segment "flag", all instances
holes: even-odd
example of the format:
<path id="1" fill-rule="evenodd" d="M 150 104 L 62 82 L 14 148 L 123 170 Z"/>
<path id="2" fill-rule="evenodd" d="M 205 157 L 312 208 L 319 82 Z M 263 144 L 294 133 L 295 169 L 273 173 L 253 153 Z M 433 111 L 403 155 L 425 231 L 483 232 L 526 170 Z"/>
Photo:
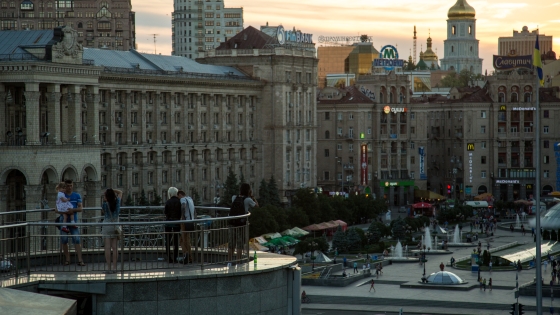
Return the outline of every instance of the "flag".
<path id="1" fill-rule="evenodd" d="M 538 38 L 538 34 L 537 33 L 535 46 L 533 54 L 533 65 L 535 69 L 541 86 L 544 86 L 544 82 L 542 66 L 541 55 L 540 51 Z"/>

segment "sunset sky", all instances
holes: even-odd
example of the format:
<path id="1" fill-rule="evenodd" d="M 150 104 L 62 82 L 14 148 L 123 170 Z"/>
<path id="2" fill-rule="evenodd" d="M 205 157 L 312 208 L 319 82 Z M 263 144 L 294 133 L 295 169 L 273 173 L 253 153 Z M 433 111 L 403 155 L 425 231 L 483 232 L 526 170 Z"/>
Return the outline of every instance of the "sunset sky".
<path id="1" fill-rule="evenodd" d="M 439 58 L 443 58 L 443 42 L 446 38 L 446 22 L 448 9 L 455 4 L 455 0 L 404 0 L 382 1 L 360 0 L 349 1 L 319 0 L 296 1 L 292 0 L 224 0 L 225 7 L 244 7 L 244 28 L 250 25 L 258 28 L 268 22 L 270 26 L 282 24 L 287 30 L 295 27 L 303 32 L 312 34 L 316 44 L 319 36 L 344 35 L 350 36 L 366 34 L 372 37 L 374 46 L 378 49 L 387 44 L 396 44 L 402 59 L 407 59 L 412 47 L 413 28 L 416 24 L 418 34 L 417 53 L 426 48 L 426 39 L 430 31 L 433 42 L 433 47 Z M 560 54 L 560 0 L 540 0 L 536 1 L 508 0 L 479 1 L 471 0 L 467 2 L 476 9 L 477 37 L 480 42 L 480 57 L 484 59 L 483 70 L 492 71 L 492 54 L 497 54 L 497 42 L 499 36 L 512 36 L 513 29 L 520 31 L 525 24 L 531 30 L 539 28 L 541 34 L 554 36 L 554 50 Z M 173 7 L 173 0 L 132 0 L 132 7 L 136 14 L 136 38 L 140 52 L 154 53 L 153 33 L 157 34 L 157 53 L 171 54 L 171 14 Z"/>

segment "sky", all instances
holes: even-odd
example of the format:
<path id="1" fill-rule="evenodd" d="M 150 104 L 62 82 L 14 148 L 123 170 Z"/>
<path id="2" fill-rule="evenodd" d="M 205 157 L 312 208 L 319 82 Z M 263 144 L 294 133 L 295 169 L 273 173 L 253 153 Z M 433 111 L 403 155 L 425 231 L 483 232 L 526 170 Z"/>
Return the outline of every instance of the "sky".
<path id="1" fill-rule="evenodd" d="M 224 0 L 225 7 L 243 7 L 244 17 L 244 27 L 251 26 L 258 28 L 262 25 L 283 25 L 285 29 L 296 28 L 305 33 L 313 33 L 313 39 L 317 44 L 319 36 L 357 36 L 366 34 L 372 38 L 374 46 L 378 49 L 387 44 L 396 45 L 401 58 L 407 59 L 413 47 L 413 29 L 416 24 L 417 31 L 417 53 L 426 49 L 426 39 L 430 35 L 433 41 L 433 50 L 437 52 L 439 59 L 443 58 L 443 42 L 446 38 L 447 20 L 448 9 L 455 4 L 455 0 L 402 0 L 382 1 L 360 0 L 347 1 L 333 0 L 306 0 L 301 2 L 293 0 Z M 550 35 L 554 37 L 554 50 L 560 58 L 560 0 L 503 0 L 481 1 L 469 0 L 468 3 L 475 8 L 477 23 L 477 38 L 480 42 L 479 46 L 480 56 L 483 60 L 483 70 L 492 71 L 492 55 L 497 53 L 498 36 L 512 36 L 513 30 L 521 31 L 523 26 L 528 26 L 529 30 L 540 29 L 540 34 Z M 156 52 L 169 55 L 171 51 L 171 14 L 173 10 L 173 0 L 132 0 L 132 8 L 136 13 L 136 38 L 139 51 L 150 53 Z M 157 34 L 155 48 L 153 34 Z"/>

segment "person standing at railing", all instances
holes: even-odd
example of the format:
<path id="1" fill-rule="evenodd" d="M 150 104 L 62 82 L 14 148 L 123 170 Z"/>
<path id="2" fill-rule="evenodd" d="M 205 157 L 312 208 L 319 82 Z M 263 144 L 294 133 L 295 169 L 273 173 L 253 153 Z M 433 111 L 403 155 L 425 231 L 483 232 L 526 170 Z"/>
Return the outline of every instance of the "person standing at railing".
<path id="1" fill-rule="evenodd" d="M 78 213 L 82 212 L 83 208 L 82 203 L 82 199 L 80 194 L 73 191 L 73 181 L 69 179 L 64 181 L 66 185 L 65 190 L 65 197 L 72 203 L 73 207 L 64 213 L 74 217 L 73 218 L 74 222 L 78 222 Z M 70 233 L 72 236 L 72 240 L 78 260 L 78 266 L 85 266 L 82 257 L 80 234 L 79 228 L 76 226 L 69 226 Z M 62 231 L 60 232 L 61 238 L 61 244 L 65 259 L 64 265 L 70 265 L 70 256 L 68 246 L 68 233 Z M 54 210 L 59 214 L 64 214 L 56 210 Z"/>
<path id="2" fill-rule="evenodd" d="M 178 246 L 180 227 L 179 223 L 166 223 L 165 226 L 166 253 L 169 263 L 174 263 L 178 256 Z M 168 201 L 167 201 L 164 209 L 164 213 L 167 221 L 178 221 L 182 218 L 181 204 L 180 200 L 177 195 L 178 193 L 178 189 L 174 187 L 170 187 L 168 190 Z M 170 252 L 170 244 L 173 240 L 174 250 L 172 255 Z"/>
<path id="3" fill-rule="evenodd" d="M 56 186 L 57 196 L 56 202 L 57 212 L 62 213 L 63 219 L 62 221 L 66 223 L 66 222 L 75 223 L 71 215 L 67 213 L 69 208 L 70 209 L 74 207 L 66 197 L 64 192 L 65 190 L 66 183 L 62 182 Z M 67 226 L 62 226 L 61 231 L 68 233 L 70 232 Z"/>
<path id="4" fill-rule="evenodd" d="M 104 241 L 104 249 L 107 266 L 106 274 L 115 273 L 117 269 L 118 249 L 118 237 L 120 233 L 117 225 L 107 225 L 102 226 L 102 233 Z M 109 188 L 104 193 L 103 198 L 102 211 L 101 211 L 104 216 L 104 223 L 111 223 L 119 221 L 120 207 L 122 196 L 122 191 Z"/>
<path id="5" fill-rule="evenodd" d="M 190 232 L 195 230 L 194 225 L 194 221 L 189 223 L 181 223 L 180 227 L 181 231 L 180 243 L 184 257 L 182 263 L 184 264 L 188 262 L 192 263 L 193 261 L 190 236 Z M 179 189 L 177 195 L 180 199 L 181 204 L 182 214 L 181 220 L 192 220 L 196 219 L 196 211 L 193 200 L 190 196 L 186 196 L 185 192 Z"/>
<path id="6" fill-rule="evenodd" d="M 245 238 L 245 232 L 237 228 L 239 227 L 246 226 L 249 221 L 245 218 L 240 219 L 235 219 L 229 220 L 229 230 L 228 247 L 228 260 L 232 262 L 234 251 L 237 250 L 237 262 L 241 262 L 243 248 L 248 241 Z M 240 194 L 232 196 L 232 207 L 231 205 L 229 216 L 236 216 L 248 214 L 250 208 L 257 207 L 259 206 L 253 195 L 252 189 L 248 183 L 242 183 L 240 186 Z"/>

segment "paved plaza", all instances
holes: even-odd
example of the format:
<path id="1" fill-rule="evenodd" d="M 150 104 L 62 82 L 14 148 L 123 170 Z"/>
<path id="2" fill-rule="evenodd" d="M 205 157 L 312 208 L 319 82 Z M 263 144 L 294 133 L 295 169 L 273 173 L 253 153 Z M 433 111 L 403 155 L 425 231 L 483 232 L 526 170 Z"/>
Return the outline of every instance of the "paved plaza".
<path id="1" fill-rule="evenodd" d="M 404 314 L 509 314 L 511 304 L 516 301 L 515 297 L 516 273 L 519 278 L 519 286 L 532 282 L 535 277 L 536 269 L 523 270 L 519 273 L 515 271 L 481 271 L 481 278 L 492 278 L 493 290 L 480 290 L 477 281 L 477 273 L 449 267 L 446 263 L 445 270 L 456 274 L 468 283 L 464 285 L 434 287 L 422 286 L 419 282 L 423 272 L 423 266 L 418 263 L 394 263 L 383 268 L 383 275 L 376 279 L 374 275 L 376 292 L 369 292 L 369 278 L 358 281 L 346 287 L 302 286 L 311 299 L 311 303 L 302 305 L 303 314 L 329 314 L 335 310 L 341 311 L 340 315 L 364 312 L 370 314 L 397 314 L 402 307 Z M 527 261 L 531 260 L 535 252 L 535 244 L 529 231 L 524 237 L 520 231 L 512 231 L 498 229 L 493 237 L 480 239 L 484 250 L 488 239 L 492 249 L 518 241 L 519 245 L 496 253 L 495 255 L 506 256 Z M 451 253 L 427 256 L 426 275 L 439 271 L 440 262 L 448 263 L 451 257 L 458 258 L 470 255 L 474 247 L 449 247 Z M 535 314 L 536 297 L 520 296 L 518 302 L 526 306 L 525 314 Z M 560 312 L 560 301 L 544 297 L 543 302 L 543 314 L 550 314 L 551 302 L 556 314 Z M 560 250 L 560 245 L 554 242 L 543 241 L 543 256 L 549 250 L 556 252 Z M 550 281 L 551 265 L 545 273 L 543 266 L 543 276 L 546 284 Z M 346 270 L 352 274 L 352 267 Z"/>

